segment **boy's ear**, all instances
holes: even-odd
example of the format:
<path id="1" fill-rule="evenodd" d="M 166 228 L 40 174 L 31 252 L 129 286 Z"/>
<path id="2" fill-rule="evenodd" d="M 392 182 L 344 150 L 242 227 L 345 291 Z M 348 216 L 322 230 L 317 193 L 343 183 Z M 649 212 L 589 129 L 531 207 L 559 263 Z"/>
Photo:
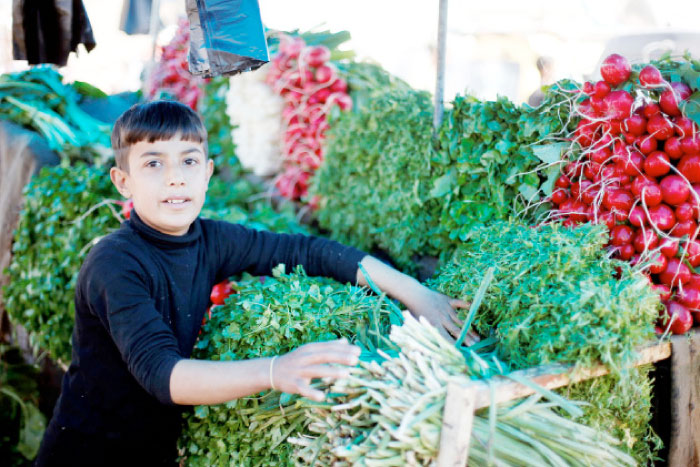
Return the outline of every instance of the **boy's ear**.
<path id="1" fill-rule="evenodd" d="M 207 190 L 208 188 L 208 184 L 212 175 L 213 175 L 214 166 L 214 162 L 210 157 L 207 162 Z"/>
<path id="2" fill-rule="evenodd" d="M 128 173 L 116 167 L 112 167 L 110 170 L 110 177 L 112 182 L 121 195 L 125 198 L 130 198 L 131 196 L 130 190 L 128 188 L 127 183 L 128 177 Z"/>

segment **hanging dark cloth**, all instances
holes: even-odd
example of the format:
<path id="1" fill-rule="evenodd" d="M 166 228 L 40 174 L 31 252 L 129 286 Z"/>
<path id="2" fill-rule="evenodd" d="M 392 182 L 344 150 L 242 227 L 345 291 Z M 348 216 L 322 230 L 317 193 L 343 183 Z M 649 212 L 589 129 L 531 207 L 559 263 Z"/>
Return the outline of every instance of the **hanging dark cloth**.
<path id="1" fill-rule="evenodd" d="M 269 61 L 269 55 L 261 18 L 258 0 L 186 0 L 187 13 L 190 24 L 190 40 L 189 69 L 192 74 L 209 77 L 239 73 L 256 69 Z"/>
<path id="2" fill-rule="evenodd" d="M 70 52 L 76 52 L 79 44 L 83 44 L 88 51 L 92 50 L 96 45 L 89 19 L 82 0 L 13 0 L 13 57 L 17 60 L 27 60 L 30 65 L 50 63 L 65 67 Z"/>
<path id="3" fill-rule="evenodd" d="M 120 29 L 129 35 L 142 34 L 150 34 L 150 27 L 152 4 L 152 0 L 124 0 L 120 25 Z"/>

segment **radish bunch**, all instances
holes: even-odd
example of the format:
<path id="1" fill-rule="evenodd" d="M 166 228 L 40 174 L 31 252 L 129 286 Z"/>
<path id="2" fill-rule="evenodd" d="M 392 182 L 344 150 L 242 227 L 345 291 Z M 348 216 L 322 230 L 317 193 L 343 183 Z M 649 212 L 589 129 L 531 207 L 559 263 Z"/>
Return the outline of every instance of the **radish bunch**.
<path id="1" fill-rule="evenodd" d="M 304 40 L 298 37 L 282 36 L 280 43 L 279 52 L 272 61 L 266 80 L 284 100 L 284 106 L 282 111 L 284 172 L 276 179 L 276 185 L 282 196 L 291 199 L 304 198 L 307 194 L 309 179 L 322 162 L 324 155 L 323 143 L 328 125 L 326 117 L 332 107 L 336 106 L 343 111 L 352 108 L 352 101 L 347 92 L 347 84 L 337 73 L 336 69 L 330 62 L 330 50 L 324 46 L 307 46 Z"/>
<path id="2" fill-rule="evenodd" d="M 614 256 L 645 268 L 649 278 L 665 305 L 659 324 L 669 323 L 672 332 L 678 334 L 688 332 L 694 321 L 700 324 L 700 275 L 693 269 L 700 266 L 700 243 L 698 239 L 700 215 L 700 137 L 697 124 L 682 115 L 678 104 L 692 96 L 692 89 L 682 82 L 667 82 L 656 67 L 649 65 L 633 76 L 630 65 L 624 57 L 614 54 L 605 59 L 600 69 L 603 80 L 583 85 L 583 98 L 575 105 L 575 112 L 581 118 L 573 135 L 573 141 L 551 197 L 554 208 L 551 217 L 572 226 L 587 221 L 606 224 L 610 232 L 609 250 Z"/>
<path id="3" fill-rule="evenodd" d="M 205 80 L 190 73 L 188 67 L 189 25 L 187 20 L 181 19 L 176 33 L 171 42 L 162 48 L 159 62 L 155 66 L 149 78 L 146 93 L 149 99 L 172 98 L 196 110 L 203 93 L 202 86 Z"/>

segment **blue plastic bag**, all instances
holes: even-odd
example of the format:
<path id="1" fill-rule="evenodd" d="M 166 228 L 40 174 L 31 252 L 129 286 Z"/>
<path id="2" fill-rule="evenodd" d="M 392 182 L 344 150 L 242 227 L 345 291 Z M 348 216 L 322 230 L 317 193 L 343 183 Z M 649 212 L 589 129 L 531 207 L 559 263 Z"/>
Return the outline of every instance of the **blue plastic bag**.
<path id="1" fill-rule="evenodd" d="M 256 69 L 269 61 L 269 54 L 257 0 L 187 0 L 186 4 L 190 27 L 189 71 L 193 74 L 208 77 L 233 74 Z"/>

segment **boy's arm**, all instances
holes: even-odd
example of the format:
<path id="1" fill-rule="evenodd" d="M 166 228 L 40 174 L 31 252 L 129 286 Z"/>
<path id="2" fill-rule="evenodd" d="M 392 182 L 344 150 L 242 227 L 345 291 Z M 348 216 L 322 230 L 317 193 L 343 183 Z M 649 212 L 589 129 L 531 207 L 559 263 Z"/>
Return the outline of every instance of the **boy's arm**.
<path id="1" fill-rule="evenodd" d="M 462 300 L 452 298 L 428 288 L 412 277 L 400 272 L 371 256 L 365 256 L 360 263 L 380 290 L 403 303 L 415 317 L 423 316 L 440 331 L 442 335 L 449 339 L 449 334 L 455 337 L 459 335 L 463 323 L 459 320 L 455 311 L 456 308 L 468 308 L 470 304 Z M 364 286 L 369 285 L 362 272 L 358 267 L 357 274 L 357 284 Z M 476 335 L 471 334 L 466 340 L 470 341 L 476 339 Z"/>
<path id="2" fill-rule="evenodd" d="M 332 363 L 355 366 L 357 363 L 360 351 L 358 347 L 348 344 L 345 339 L 336 341 L 308 344 L 300 347 L 289 353 L 275 358 L 266 358 L 238 361 L 214 361 L 180 360 L 173 369 L 170 379 L 170 390 L 172 401 L 177 404 L 188 405 L 217 404 L 258 393 L 272 387 L 283 392 L 297 394 L 318 401 L 324 400 L 324 393 L 311 387 L 311 380 L 315 378 L 336 378 L 347 377 L 350 372 L 347 368 L 328 366 Z"/>

